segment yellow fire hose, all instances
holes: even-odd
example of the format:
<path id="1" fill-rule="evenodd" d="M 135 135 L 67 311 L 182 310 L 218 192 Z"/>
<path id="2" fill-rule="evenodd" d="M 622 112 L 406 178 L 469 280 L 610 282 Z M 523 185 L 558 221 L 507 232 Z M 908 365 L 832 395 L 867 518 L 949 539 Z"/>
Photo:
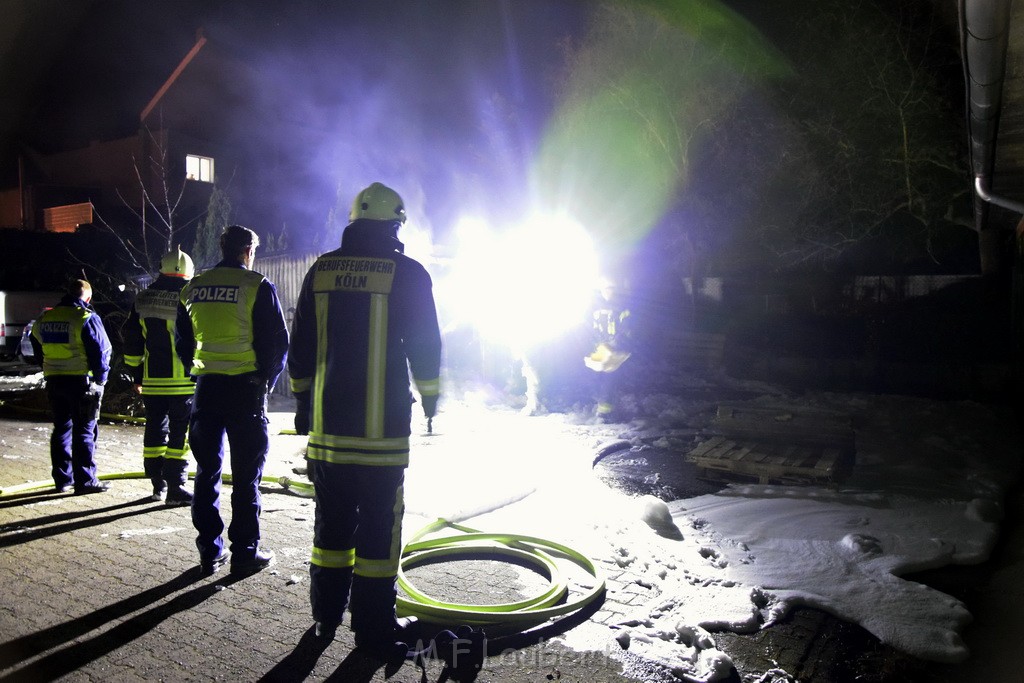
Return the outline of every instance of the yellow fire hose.
<path id="1" fill-rule="evenodd" d="M 439 518 L 419 530 L 404 547 L 398 573 L 398 584 L 409 597 L 399 596 L 395 605 L 400 616 L 414 616 L 426 622 L 445 624 L 467 624 L 473 626 L 513 626 L 518 630 L 526 630 L 553 618 L 580 610 L 601 596 L 605 589 L 605 580 L 591 560 L 568 546 L 536 537 L 523 535 L 486 533 Z M 530 566 L 549 579 L 549 586 L 538 594 L 513 602 L 483 605 L 448 602 L 431 597 L 416 587 L 405 572 L 415 566 L 436 563 L 453 556 L 479 556 L 485 559 L 506 559 L 511 563 Z M 570 582 L 559 567 L 555 554 L 583 569 L 594 580 L 576 597 L 566 599 Z M 313 485 L 283 476 L 262 478 L 264 482 L 273 482 L 304 497 L 313 497 Z M 1 488 L 0 497 L 52 488 L 52 481 L 37 481 Z M 148 479 L 143 471 L 132 471 L 98 475 L 98 480 Z M 423 540 L 427 536 L 448 528 L 460 533 Z M 231 484 L 231 474 L 223 473 L 222 481 Z"/>
<path id="2" fill-rule="evenodd" d="M 395 608 L 400 616 L 415 616 L 424 621 L 446 624 L 491 625 L 515 626 L 519 630 L 526 630 L 553 618 L 581 610 L 601 596 L 605 589 L 605 580 L 591 560 L 568 546 L 536 537 L 512 534 L 485 533 L 439 518 L 419 530 L 404 547 L 398 573 L 398 584 L 409 597 L 398 596 Z M 447 602 L 433 598 L 417 588 L 405 572 L 419 565 L 436 563 L 452 556 L 463 558 L 476 555 L 489 559 L 508 558 L 507 562 L 534 567 L 549 580 L 548 588 L 533 596 L 514 602 L 481 605 Z M 570 586 L 552 552 L 580 567 L 594 580 L 577 598 L 565 599 Z M 281 477 L 263 477 L 264 482 L 276 483 L 300 496 L 314 497 L 314 485 Z M 52 481 L 24 483 L 0 489 L 0 497 L 52 488 Z M 131 471 L 98 475 L 98 480 L 147 479 L 145 472 Z M 115 421 L 144 423 L 146 418 L 101 412 L 100 418 Z M 445 528 L 455 529 L 458 534 L 420 540 Z M 231 474 L 223 473 L 222 482 L 231 484 Z M 294 430 L 282 429 L 281 434 L 295 434 Z"/>
<path id="3" fill-rule="evenodd" d="M 398 575 L 398 584 L 409 597 L 398 596 L 397 609 L 400 616 L 415 616 L 425 621 L 447 624 L 490 625 L 513 625 L 523 630 L 539 625 L 552 618 L 580 610 L 603 594 L 606 583 L 591 560 L 568 546 L 532 536 L 485 533 L 439 518 L 417 532 L 404 548 Z M 533 596 L 514 602 L 484 605 L 445 602 L 431 597 L 416 588 L 406 574 L 406 570 L 453 555 L 481 555 L 489 559 L 502 556 L 534 566 L 550 580 L 548 588 Z M 562 602 L 568 591 L 569 583 L 549 550 L 583 568 L 593 579 L 593 584 L 577 597 Z M 445 528 L 452 528 L 462 533 L 426 540 L 419 539 Z"/>

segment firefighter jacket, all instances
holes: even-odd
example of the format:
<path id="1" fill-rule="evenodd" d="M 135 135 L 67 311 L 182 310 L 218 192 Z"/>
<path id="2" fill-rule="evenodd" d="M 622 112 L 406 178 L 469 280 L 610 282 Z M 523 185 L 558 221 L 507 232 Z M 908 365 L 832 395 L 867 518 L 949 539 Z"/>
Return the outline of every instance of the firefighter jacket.
<path id="1" fill-rule="evenodd" d="M 139 293 L 129 316 L 125 329 L 124 362 L 132 370 L 134 383 L 142 385 L 141 394 L 146 395 L 165 395 L 172 396 L 191 395 L 194 391 L 194 384 L 176 352 L 174 330 L 181 290 L 187 282 L 181 278 L 162 275 L 145 290 Z"/>
<path id="2" fill-rule="evenodd" d="M 628 308 L 614 298 L 608 299 L 600 297 L 593 310 L 593 337 L 596 346 L 604 345 L 613 350 L 620 351 L 628 351 L 630 346 L 630 318 L 631 314 Z"/>
<path id="3" fill-rule="evenodd" d="M 235 375 L 254 373 L 267 383 L 268 390 L 272 389 L 284 367 L 288 344 L 288 332 L 275 286 L 261 274 L 247 269 L 242 264 L 224 259 L 213 268 L 195 277 L 182 289 L 175 328 L 177 352 L 185 368 L 195 376 L 208 374 Z"/>
<path id="4" fill-rule="evenodd" d="M 105 384 L 110 368 L 111 345 L 100 316 L 83 300 L 67 295 L 54 307 L 44 312 L 32 327 L 32 343 L 37 360 L 41 358 L 44 377 L 63 376 L 89 376 L 94 383 Z"/>
<path id="5" fill-rule="evenodd" d="M 410 369 L 420 397 L 438 397 L 441 342 L 430 276 L 420 263 L 400 253 L 401 243 L 386 234 L 376 221 L 356 220 L 346 228 L 341 249 L 321 255 L 305 276 L 295 313 L 289 357 L 290 386 L 301 404 L 310 403 L 309 459 L 342 464 L 401 466 L 408 465 L 412 398 L 409 379 Z"/>

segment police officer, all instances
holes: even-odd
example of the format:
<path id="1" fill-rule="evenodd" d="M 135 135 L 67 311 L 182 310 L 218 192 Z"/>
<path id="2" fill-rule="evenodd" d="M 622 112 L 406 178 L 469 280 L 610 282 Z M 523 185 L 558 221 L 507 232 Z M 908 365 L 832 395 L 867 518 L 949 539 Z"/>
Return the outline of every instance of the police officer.
<path id="1" fill-rule="evenodd" d="M 50 447 L 52 473 L 56 491 L 65 492 L 73 488 L 76 495 L 99 493 L 108 490 L 109 484 L 98 481 L 94 455 L 100 404 L 110 366 L 111 346 L 101 318 L 91 307 L 92 287 L 87 280 L 78 279 L 70 281 L 66 294 L 57 305 L 43 313 L 33 326 L 31 341 L 36 359 L 42 366 L 54 424 Z"/>
<path id="2" fill-rule="evenodd" d="M 125 328 L 124 361 L 132 372 L 135 389 L 142 397 L 146 413 L 143 447 L 144 472 L 153 484 L 152 500 L 161 501 L 166 494 L 167 505 L 190 505 L 193 496 L 186 488 L 188 447 L 187 432 L 194 388 L 189 373 L 178 357 L 175 348 L 174 329 L 181 290 L 194 274 L 194 265 L 188 254 L 176 247 L 161 258 L 159 277 L 137 296 Z"/>
<path id="3" fill-rule="evenodd" d="M 275 286 L 252 268 L 259 239 L 253 231 L 234 224 L 224 229 L 220 241 L 223 260 L 211 269 L 192 279 L 182 290 L 176 325 L 177 349 L 181 361 L 197 379 L 189 427 L 191 449 L 197 463 L 191 516 L 198 535 L 196 541 L 203 575 L 213 574 L 231 556 L 231 573 L 249 573 L 267 567 L 275 557 L 272 551 L 260 547 L 260 527 L 261 497 L 258 489 L 269 448 L 267 398 L 283 369 L 288 345 L 288 334 Z M 225 433 L 229 443 L 232 481 L 232 516 L 228 532 L 230 555 L 225 548 L 222 536 L 224 528 L 219 509 Z"/>
<path id="4" fill-rule="evenodd" d="M 418 262 L 404 255 L 396 233 L 407 218 L 402 200 L 394 190 L 375 182 L 356 196 L 340 249 L 321 255 L 304 278 L 293 323 L 289 362 L 292 390 L 297 400 L 296 431 L 309 435 L 307 454 L 310 477 L 314 484 L 316 505 L 311 566 L 311 607 L 318 637 L 332 639 L 348 605 L 357 646 L 385 659 L 406 653 L 395 611 L 397 569 L 400 561 L 404 471 L 408 463 L 412 398 L 409 379 L 410 367 L 427 419 L 434 416 L 438 399 L 441 342 L 430 276 Z"/>

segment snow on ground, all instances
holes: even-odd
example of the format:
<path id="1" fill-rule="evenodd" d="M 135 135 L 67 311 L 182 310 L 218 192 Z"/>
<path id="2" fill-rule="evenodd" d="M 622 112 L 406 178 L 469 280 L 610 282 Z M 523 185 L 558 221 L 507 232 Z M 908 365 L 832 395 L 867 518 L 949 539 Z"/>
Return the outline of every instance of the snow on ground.
<path id="1" fill-rule="evenodd" d="M 749 632 L 768 627 L 795 606 L 812 606 L 857 623 L 884 642 L 922 659 L 955 663 L 969 656 L 959 634 L 972 617 L 957 599 L 899 576 L 944 565 L 985 561 L 997 537 L 1003 494 L 1016 477 L 1020 451 L 1006 420 L 984 405 L 889 396 L 812 394 L 797 399 L 763 396 L 758 405 L 840 410 L 857 417 L 857 463 L 852 476 L 836 489 L 806 486 L 733 485 L 719 493 L 665 503 L 653 497 L 633 498 L 606 488 L 590 472 L 596 449 L 617 437 L 638 443 L 639 424 L 610 426 L 575 424 L 573 416 L 524 417 L 511 410 L 450 401 L 435 421 L 435 434 L 415 438 L 407 485 L 407 534 L 438 516 L 487 531 L 533 534 L 567 543 L 611 567 L 629 569 L 628 575 L 657 596 L 611 628 L 592 624 L 572 630 L 562 640 L 576 648 L 627 647 L 631 653 L 659 662 L 683 680 L 710 681 L 725 679 L 732 666 L 727 655 L 715 647 L 713 631 Z M 648 404 L 647 409 L 665 415 L 669 407 Z"/>
<path id="2" fill-rule="evenodd" d="M 0 375 L 0 393 L 29 389 L 43 385 L 43 374 L 41 370 L 38 372 L 22 376 L 14 375 Z"/>
<path id="3" fill-rule="evenodd" d="M 654 422 L 669 430 L 673 420 L 687 418 L 687 408 L 669 395 L 631 400 L 648 419 L 621 425 L 588 425 L 577 415 L 522 416 L 515 410 L 472 395 L 444 400 L 432 434 L 414 433 L 412 461 L 406 478 L 407 537 L 438 517 L 487 531 L 532 534 L 571 545 L 608 568 L 620 570 L 655 597 L 611 627 L 593 622 L 573 629 L 559 639 L 578 649 L 628 650 L 635 655 L 660 663 L 683 681 L 716 681 L 730 675 L 730 657 L 715 646 L 713 631 L 749 632 L 770 626 L 797 605 L 813 606 L 864 627 L 884 642 L 925 660 L 959 662 L 969 655 L 959 635 L 971 616 L 959 600 L 899 576 L 948 564 L 984 562 L 996 541 L 1004 493 L 1017 476 L 1021 451 L 1006 416 L 982 404 L 860 394 L 807 394 L 796 399 L 777 392 L 762 395 L 757 405 L 842 411 L 853 416 L 856 429 L 856 465 L 851 476 L 836 489 L 802 486 L 733 485 L 716 494 L 665 502 L 649 496 L 634 498 L 610 489 L 593 475 L 594 454 L 602 444 L 622 438 L 642 449 L 641 433 L 649 437 Z M 298 437 L 274 437 L 271 461 L 299 462 L 302 454 Z M 290 427 L 290 414 L 274 413 L 271 425 Z M 684 456 L 693 444 L 663 438 Z M 8 379 L 17 384 L 38 383 L 38 378 Z"/>

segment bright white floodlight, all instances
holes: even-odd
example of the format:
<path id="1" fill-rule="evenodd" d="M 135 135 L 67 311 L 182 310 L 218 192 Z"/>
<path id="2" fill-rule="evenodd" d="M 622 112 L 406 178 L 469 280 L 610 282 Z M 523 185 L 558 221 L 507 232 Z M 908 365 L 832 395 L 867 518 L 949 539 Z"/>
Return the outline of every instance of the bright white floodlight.
<path id="1" fill-rule="evenodd" d="M 513 349 L 524 350 L 558 335 L 584 319 L 597 278 L 597 259 L 590 236 L 578 222 L 563 216 L 537 216 L 520 225 L 498 234 L 481 221 L 464 220 L 456 228 L 457 249 L 450 277 L 443 288 L 446 303 L 490 340 L 503 342 Z"/>

